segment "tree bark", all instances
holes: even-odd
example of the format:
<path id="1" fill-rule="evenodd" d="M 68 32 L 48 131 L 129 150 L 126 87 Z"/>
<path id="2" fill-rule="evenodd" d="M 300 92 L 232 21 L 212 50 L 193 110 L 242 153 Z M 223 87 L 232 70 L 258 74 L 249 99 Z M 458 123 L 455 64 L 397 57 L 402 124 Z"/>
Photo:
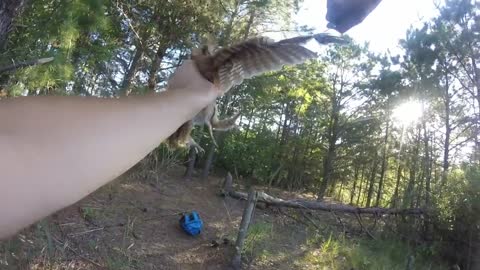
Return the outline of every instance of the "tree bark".
<path id="1" fill-rule="evenodd" d="M 398 160 L 397 170 L 397 174 L 395 188 L 394 193 L 391 200 L 391 207 L 393 208 L 397 207 L 398 200 L 399 196 L 399 189 L 402 172 L 401 160 Z"/>
<path id="2" fill-rule="evenodd" d="M 184 175 L 184 178 L 189 180 L 190 179 L 192 178 L 196 161 L 197 155 L 194 147 L 190 147 L 189 151 L 187 164 L 187 168 Z"/>
<path id="3" fill-rule="evenodd" d="M 156 79 L 158 70 L 165 55 L 166 51 L 166 46 L 159 45 L 159 46 L 156 52 L 150 68 L 149 75 L 148 84 L 148 88 L 150 92 L 155 92 L 156 85 L 157 81 Z"/>
<path id="4" fill-rule="evenodd" d="M 415 192 L 415 187 L 417 176 L 418 164 L 418 160 L 420 144 L 421 140 L 420 139 L 421 134 L 420 129 L 421 131 L 420 126 L 418 128 L 416 142 L 413 153 L 412 153 L 410 169 L 409 181 L 403 197 L 403 203 L 404 207 L 410 206 L 414 204 Z"/>
<path id="5" fill-rule="evenodd" d="M 248 232 L 248 228 L 250 224 L 253 213 L 255 208 L 255 204 L 257 199 L 257 193 L 255 190 L 251 189 L 248 194 L 247 201 L 247 205 L 244 210 L 236 242 L 235 247 L 235 254 L 232 261 L 232 265 L 234 269 L 241 269 L 241 256 L 245 240 Z"/>
<path id="6" fill-rule="evenodd" d="M 452 129 L 450 121 L 451 105 L 451 99 L 449 91 L 449 86 L 448 73 L 445 76 L 445 90 L 444 94 L 445 118 L 445 136 L 443 154 L 442 173 L 441 182 L 441 186 L 445 185 L 447 181 L 449 166 L 450 166 L 449 161 L 450 144 L 450 140 Z"/>
<path id="7" fill-rule="evenodd" d="M 282 207 L 304 209 L 346 213 L 355 214 L 385 215 L 424 215 L 426 210 L 418 208 L 405 209 L 385 208 L 376 207 L 362 208 L 341 204 L 335 204 L 318 201 L 304 200 L 285 200 L 271 196 L 263 192 L 257 192 L 257 201 L 266 203 L 266 204 L 278 207 Z M 230 196 L 237 199 L 245 200 L 249 197 L 247 193 L 236 191 L 224 186 L 223 191 L 225 196 Z"/>
<path id="8" fill-rule="evenodd" d="M 27 61 L 18 62 L 8 66 L 2 67 L 0 67 L 0 74 L 6 72 L 11 71 L 25 67 L 44 64 L 51 62 L 55 59 L 52 57 L 46 57 L 48 58 L 43 58 Z"/>
<path id="9" fill-rule="evenodd" d="M 136 73 L 138 67 L 140 63 L 140 60 L 143 55 L 143 50 L 139 45 L 136 49 L 134 56 L 130 64 L 130 66 L 124 77 L 122 84 L 121 83 L 120 94 L 123 96 L 128 96 L 130 92 L 130 87 L 133 79 Z"/>
<path id="10" fill-rule="evenodd" d="M 340 109 L 339 105 L 336 98 L 336 94 L 334 91 L 333 95 L 332 110 L 332 118 L 330 122 L 328 133 L 328 149 L 327 154 L 324 160 L 324 173 L 322 182 L 319 190 L 317 194 L 317 200 L 321 201 L 325 195 L 326 190 L 328 185 L 332 180 L 334 172 L 334 160 L 336 156 L 336 144 L 338 137 L 338 125 Z"/>
<path id="11" fill-rule="evenodd" d="M 389 128 L 390 122 L 387 120 L 384 141 L 384 145 L 382 157 L 382 161 L 381 168 L 379 184 L 375 205 L 375 206 L 379 206 L 381 201 L 383 188 L 383 185 L 386 173 L 388 169 L 387 167 L 388 165 L 388 146 Z M 391 117 L 387 115 L 387 119 Z"/>
<path id="12" fill-rule="evenodd" d="M 373 163 L 372 170 L 369 181 L 369 187 L 367 195 L 367 198 L 366 207 L 370 207 L 373 196 L 374 187 L 375 183 L 375 179 L 377 174 L 378 164 L 378 155 L 375 155 L 375 159 Z"/>
<path id="13" fill-rule="evenodd" d="M 359 176 L 359 170 L 358 166 L 355 166 L 354 173 L 354 180 L 352 190 L 350 194 L 350 205 L 353 205 L 353 202 L 357 185 Z"/>
<path id="14" fill-rule="evenodd" d="M 364 184 L 364 179 L 365 167 L 365 163 L 360 177 L 360 185 L 357 197 L 356 204 L 358 206 L 360 206 L 360 199 L 361 197 Z"/>
<path id="15" fill-rule="evenodd" d="M 2 0 L 0 3 L 0 51 L 4 50 L 6 42 L 8 35 L 12 28 L 13 21 L 16 17 L 20 15 L 29 1 L 30 0 Z"/>

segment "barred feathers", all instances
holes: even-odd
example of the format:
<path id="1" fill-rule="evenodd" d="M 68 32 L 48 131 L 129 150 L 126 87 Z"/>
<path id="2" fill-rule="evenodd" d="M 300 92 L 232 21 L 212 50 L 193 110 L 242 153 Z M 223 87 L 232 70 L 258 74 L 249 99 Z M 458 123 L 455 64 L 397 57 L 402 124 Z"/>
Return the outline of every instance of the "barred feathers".
<path id="1" fill-rule="evenodd" d="M 276 42 L 271 39 L 264 37 L 253 38 L 237 45 L 226 48 L 221 48 L 212 55 L 209 60 L 209 75 L 215 74 L 215 78 L 209 78 L 219 85 L 222 90 L 227 91 L 232 87 L 239 84 L 244 80 L 266 72 L 279 70 L 286 65 L 294 65 L 302 63 L 309 59 L 316 58 L 318 54 L 302 46 L 310 40 L 315 39 L 319 44 L 340 43 L 345 43 L 344 39 L 326 34 L 316 34 L 318 35 L 303 36 L 287 39 Z"/>

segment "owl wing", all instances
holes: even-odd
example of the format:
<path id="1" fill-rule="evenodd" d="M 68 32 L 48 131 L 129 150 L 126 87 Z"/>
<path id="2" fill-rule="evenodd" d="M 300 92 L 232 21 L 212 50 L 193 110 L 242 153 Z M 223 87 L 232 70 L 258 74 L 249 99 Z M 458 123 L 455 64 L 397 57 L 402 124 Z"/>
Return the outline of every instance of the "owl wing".
<path id="1" fill-rule="evenodd" d="M 327 34 L 318 34 L 316 35 L 296 37 L 277 42 L 265 37 L 254 38 L 234 46 L 218 50 L 213 56 L 213 64 L 218 72 L 218 78 L 221 89 L 227 91 L 232 87 L 239 84 L 245 79 L 259 75 L 266 72 L 279 70 L 286 65 L 294 65 L 302 63 L 309 59 L 316 58 L 317 54 L 302 45 L 313 38 L 323 44 L 335 42 L 339 42 L 344 39 L 336 38 L 326 38 Z"/>

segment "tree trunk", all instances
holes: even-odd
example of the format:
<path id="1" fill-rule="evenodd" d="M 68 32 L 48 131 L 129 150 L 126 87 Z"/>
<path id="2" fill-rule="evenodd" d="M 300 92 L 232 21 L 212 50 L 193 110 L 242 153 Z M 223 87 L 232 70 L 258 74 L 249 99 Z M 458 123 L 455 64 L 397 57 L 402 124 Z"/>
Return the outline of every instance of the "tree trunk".
<path id="1" fill-rule="evenodd" d="M 249 115 L 249 119 L 247 125 L 244 136 L 244 141 L 247 140 L 248 136 L 252 123 L 252 122 L 254 115 L 254 108 L 253 105 Z"/>
<path id="2" fill-rule="evenodd" d="M 384 179 L 387 171 L 388 170 L 387 165 L 388 167 L 388 147 L 389 127 L 389 121 L 387 120 L 385 133 L 384 142 L 384 147 L 382 156 L 382 160 L 380 176 L 379 184 L 375 205 L 377 208 L 380 204 L 382 195 Z M 387 119 L 389 119 L 389 115 L 387 115 Z"/>
<path id="3" fill-rule="evenodd" d="M 360 177 L 360 185 L 357 197 L 356 204 L 358 206 L 360 206 L 360 199 L 361 197 L 364 184 L 364 179 L 365 167 L 365 163 Z"/>
<path id="4" fill-rule="evenodd" d="M 431 191 L 431 177 L 432 163 L 431 159 L 429 142 L 430 138 L 427 131 L 425 118 L 423 118 L 422 124 L 424 133 L 423 137 L 424 141 L 424 162 L 423 162 L 425 181 L 425 209 L 431 209 L 430 195 Z M 424 223 L 424 238 L 431 241 L 432 224 L 429 216 L 426 216 Z"/>
<path id="5" fill-rule="evenodd" d="M 249 192 L 247 200 L 247 204 L 244 210 L 236 242 L 235 247 L 235 254 L 232 261 L 232 265 L 234 269 L 241 269 L 241 256 L 245 240 L 247 236 L 248 230 L 255 207 L 256 202 L 257 198 L 257 192 L 252 189 Z"/>
<path id="6" fill-rule="evenodd" d="M 442 170 L 441 186 L 444 186 L 446 184 L 448 175 L 449 165 L 450 140 L 452 129 L 450 121 L 451 103 L 451 98 L 449 92 L 449 86 L 448 73 L 445 77 L 445 91 L 444 95 L 445 117 L 445 138 L 444 142 Z"/>
<path id="7" fill-rule="evenodd" d="M 197 155 L 194 147 L 190 147 L 189 151 L 187 164 L 187 168 L 184 175 L 184 178 L 189 180 L 190 179 L 192 178 L 196 161 L 197 157 Z"/>
<path id="8" fill-rule="evenodd" d="M 336 144 L 338 137 L 338 125 L 340 110 L 340 108 L 336 98 L 336 93 L 333 94 L 332 111 L 332 119 L 331 119 L 328 131 L 328 149 L 327 154 L 324 160 L 324 173 L 322 182 L 319 190 L 317 194 L 317 200 L 323 200 L 324 195 L 328 185 L 332 180 L 334 172 L 334 160 L 336 156 Z"/>
<path id="9" fill-rule="evenodd" d="M 474 72 L 474 83 L 476 90 L 476 97 L 473 98 L 476 99 L 478 112 L 477 110 L 477 112 L 476 119 L 474 119 L 475 123 L 475 127 L 474 142 L 475 143 L 474 156 L 473 158 L 475 162 L 480 165 L 480 67 L 477 66 L 477 60 L 480 59 L 480 52 L 477 51 L 477 53 L 473 53 L 471 57 L 473 70 Z M 472 47 L 472 52 L 473 52 L 473 48 Z"/>
<path id="10" fill-rule="evenodd" d="M 251 8 L 249 14 L 249 19 L 245 28 L 243 39 L 243 40 L 247 40 L 249 37 L 251 29 L 252 26 L 256 15 L 256 10 L 255 8 Z"/>
<path id="11" fill-rule="evenodd" d="M 0 3 L 0 52 L 4 52 L 3 51 L 5 47 L 8 34 L 12 28 L 12 24 L 14 19 L 24 10 L 24 8 L 29 1 L 30 0 L 2 0 Z"/>
<path id="12" fill-rule="evenodd" d="M 379 208 L 380 207 L 361 208 L 353 206 L 335 203 L 328 203 L 319 201 L 305 200 L 301 199 L 285 200 L 271 196 L 263 192 L 257 192 L 257 201 L 266 203 L 266 204 L 278 207 L 282 207 L 314 210 L 345 213 L 356 214 L 383 215 L 422 215 L 425 213 L 424 209 L 415 208 L 407 209 Z M 224 188 L 224 192 L 223 195 L 238 199 L 245 200 L 250 196 L 246 193 Z"/>
<path id="13" fill-rule="evenodd" d="M 405 208 L 414 204 L 415 192 L 415 185 L 418 167 L 418 159 L 420 144 L 420 128 L 419 126 L 417 134 L 416 145 L 414 146 L 414 150 L 412 154 L 410 168 L 410 172 L 409 181 L 403 197 L 403 205 Z"/>
<path id="14" fill-rule="evenodd" d="M 140 63 L 140 60 L 143 55 L 143 49 L 139 46 L 137 46 L 134 56 L 130 64 L 130 66 L 124 77 L 120 90 L 120 95 L 124 96 L 128 96 L 130 92 L 130 87 L 133 79 L 136 73 L 138 67 Z"/>
<path id="15" fill-rule="evenodd" d="M 202 179 L 204 179 L 208 178 L 208 176 L 212 167 L 215 155 L 216 147 L 213 143 L 211 143 L 207 152 L 207 157 L 205 161 L 204 166 L 202 173 Z M 220 115 L 222 116 L 226 114 L 228 106 L 230 99 L 231 96 L 229 94 L 225 95 L 222 103 L 220 107 Z M 222 147 L 224 139 L 225 139 L 225 132 L 219 133 L 214 132 L 215 138 L 220 149 Z"/>
<path id="16" fill-rule="evenodd" d="M 164 46 L 160 45 L 157 50 L 156 52 L 150 68 L 149 75 L 148 84 L 148 88 L 150 92 L 155 92 L 156 85 L 157 81 L 157 73 L 166 52 L 166 46 Z"/>
<path id="17" fill-rule="evenodd" d="M 378 167 L 378 155 L 375 155 L 373 163 L 372 172 L 370 176 L 369 183 L 369 187 L 367 195 L 367 198 L 366 207 L 370 207 L 373 196 L 375 181 L 376 176 Z"/>
<path id="18" fill-rule="evenodd" d="M 401 160 L 398 160 L 397 171 L 396 183 L 395 186 L 394 193 L 391 200 L 392 206 L 390 207 L 394 208 L 397 206 L 399 195 L 399 189 L 402 172 Z"/>

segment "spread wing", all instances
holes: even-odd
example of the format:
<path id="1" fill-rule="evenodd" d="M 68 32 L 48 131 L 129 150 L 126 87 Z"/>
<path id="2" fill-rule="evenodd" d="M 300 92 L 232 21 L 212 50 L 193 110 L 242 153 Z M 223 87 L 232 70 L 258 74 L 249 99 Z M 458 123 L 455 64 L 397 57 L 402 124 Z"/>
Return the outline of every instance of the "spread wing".
<path id="1" fill-rule="evenodd" d="M 262 37 L 251 39 L 234 46 L 218 50 L 213 56 L 213 64 L 215 69 L 218 70 L 218 77 L 221 89 L 227 90 L 236 85 L 240 84 L 243 80 L 266 72 L 279 70 L 286 65 L 294 65 L 302 63 L 309 59 L 316 58 L 317 54 L 303 46 L 305 43 L 313 38 L 322 44 L 344 42 L 343 39 L 326 34 L 317 34 L 317 35 L 297 37 L 276 42 L 268 38 Z"/>

